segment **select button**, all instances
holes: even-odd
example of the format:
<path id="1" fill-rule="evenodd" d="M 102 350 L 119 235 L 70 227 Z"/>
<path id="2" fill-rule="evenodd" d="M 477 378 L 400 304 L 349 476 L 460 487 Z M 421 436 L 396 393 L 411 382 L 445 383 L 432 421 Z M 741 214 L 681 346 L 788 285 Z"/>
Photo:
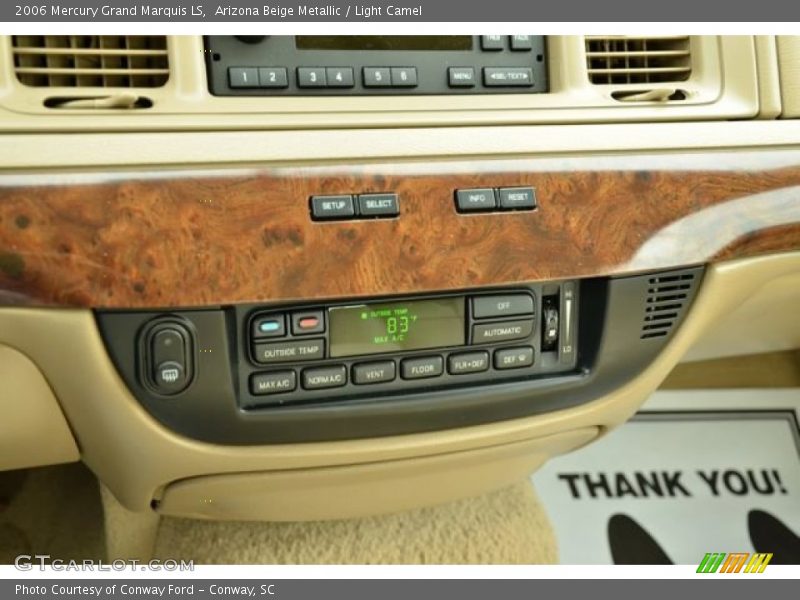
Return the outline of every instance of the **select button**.
<path id="1" fill-rule="evenodd" d="M 324 358 L 324 339 L 310 339 L 306 340 L 266 343 L 258 343 L 253 346 L 255 360 L 259 363 L 264 364 L 269 364 L 300 361 L 314 360 Z"/>
<path id="2" fill-rule="evenodd" d="M 481 323 L 473 326 L 473 344 L 492 343 L 511 340 L 528 338 L 533 333 L 533 319 L 527 319 L 525 320 L 519 320 L 490 323 Z"/>

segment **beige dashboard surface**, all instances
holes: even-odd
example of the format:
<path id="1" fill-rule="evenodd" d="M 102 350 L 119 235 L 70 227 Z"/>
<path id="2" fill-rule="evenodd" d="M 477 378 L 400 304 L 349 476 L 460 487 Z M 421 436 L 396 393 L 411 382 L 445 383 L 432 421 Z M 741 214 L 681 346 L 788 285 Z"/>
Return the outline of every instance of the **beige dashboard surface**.
<path id="1" fill-rule="evenodd" d="M 771 283 L 800 273 L 800 253 L 787 253 L 711 266 L 690 313 L 662 354 L 637 378 L 602 398 L 583 406 L 538 416 L 447 431 L 351 441 L 230 447 L 202 443 L 178 436 L 156 423 L 130 395 L 109 359 L 90 311 L 58 311 L 18 308 L 0 309 L 0 342 L 26 354 L 42 370 L 58 398 L 81 449 L 81 457 L 128 509 L 146 510 L 167 484 L 194 477 L 232 473 L 301 472 L 305 470 L 437 456 L 522 442 L 586 427 L 611 428 L 625 421 L 656 388 L 688 349 L 712 324 L 744 302 L 753 292 Z M 427 493 L 436 498 L 435 487 L 420 491 L 422 504 Z M 70 360 L 64 360 L 64 348 L 69 348 Z M 487 490 L 497 483 L 487 480 Z M 518 448 L 529 451 L 525 443 Z"/>

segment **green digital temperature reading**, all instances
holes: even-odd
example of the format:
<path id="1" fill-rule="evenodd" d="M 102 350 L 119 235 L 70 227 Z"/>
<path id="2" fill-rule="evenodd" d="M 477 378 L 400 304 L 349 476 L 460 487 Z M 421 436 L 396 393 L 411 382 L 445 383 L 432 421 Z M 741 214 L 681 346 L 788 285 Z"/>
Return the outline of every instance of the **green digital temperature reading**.
<path id="1" fill-rule="evenodd" d="M 464 298 L 444 298 L 438 299 L 338 307 L 329 308 L 330 338 L 330 357 L 336 357 L 461 345 L 465 343 Z"/>

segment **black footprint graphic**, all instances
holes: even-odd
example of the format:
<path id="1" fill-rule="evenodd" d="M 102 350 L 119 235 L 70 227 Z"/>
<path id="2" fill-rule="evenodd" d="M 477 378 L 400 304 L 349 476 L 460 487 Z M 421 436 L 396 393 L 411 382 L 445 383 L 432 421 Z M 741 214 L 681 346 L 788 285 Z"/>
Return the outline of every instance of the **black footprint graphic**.
<path id="1" fill-rule="evenodd" d="M 756 552 L 761 553 L 774 553 L 770 564 L 800 564 L 800 537 L 776 517 L 769 513 L 761 510 L 751 510 L 748 514 L 748 526 L 751 542 Z"/>
<path id="2" fill-rule="evenodd" d="M 608 536 L 610 548 L 614 564 L 637 565 L 663 565 L 674 564 L 671 560 L 649 533 L 645 529 L 629 516 L 624 514 L 615 514 L 610 519 L 608 525 Z"/>

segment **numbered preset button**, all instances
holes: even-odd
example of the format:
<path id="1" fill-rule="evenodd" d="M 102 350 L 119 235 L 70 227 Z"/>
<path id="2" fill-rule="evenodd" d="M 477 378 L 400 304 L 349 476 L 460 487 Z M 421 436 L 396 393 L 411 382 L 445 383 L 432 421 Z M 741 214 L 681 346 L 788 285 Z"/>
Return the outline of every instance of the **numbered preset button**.
<path id="1" fill-rule="evenodd" d="M 297 85 L 302 88 L 327 87 L 326 69 L 323 67 L 301 67 L 297 69 Z"/>
<path id="2" fill-rule="evenodd" d="M 259 86 L 263 88 L 288 88 L 288 76 L 287 69 L 283 67 L 262 67 L 258 69 L 259 81 Z"/>
<path id="3" fill-rule="evenodd" d="M 392 87 L 391 69 L 388 67 L 363 67 L 363 83 L 365 87 Z"/>
<path id="4" fill-rule="evenodd" d="M 327 67 L 326 72 L 327 86 L 330 87 L 353 88 L 354 84 L 354 72 L 352 67 Z"/>

